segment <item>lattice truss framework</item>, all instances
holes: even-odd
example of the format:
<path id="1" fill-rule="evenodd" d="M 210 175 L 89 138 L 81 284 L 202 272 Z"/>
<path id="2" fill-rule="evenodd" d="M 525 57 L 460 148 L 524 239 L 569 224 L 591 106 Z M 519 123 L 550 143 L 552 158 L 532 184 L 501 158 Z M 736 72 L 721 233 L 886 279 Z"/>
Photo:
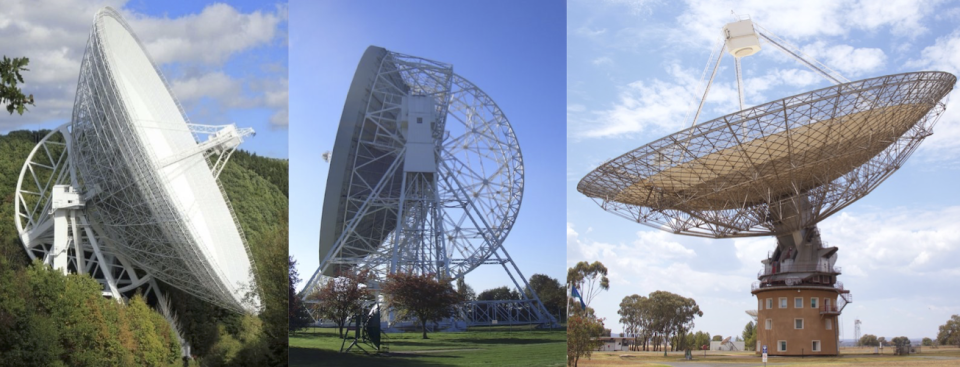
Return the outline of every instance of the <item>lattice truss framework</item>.
<path id="1" fill-rule="evenodd" d="M 711 120 L 652 142 L 603 164 L 581 180 L 577 190 L 592 198 L 605 210 L 642 224 L 679 234 L 718 238 L 784 234 L 810 227 L 869 193 L 902 165 L 923 139 L 932 134 L 932 128 L 945 109 L 945 97 L 952 89 L 957 77 L 944 72 L 916 72 L 885 76 L 836 85 L 771 102 Z"/>
<path id="2" fill-rule="evenodd" d="M 389 51 L 381 61 L 368 97 L 362 124 L 356 128 L 357 144 L 351 152 L 349 177 L 340 221 L 341 235 L 305 288 L 305 293 L 317 288 L 325 275 L 344 269 L 370 269 L 379 280 L 394 272 L 433 273 L 448 279 L 457 279 L 482 264 L 501 265 L 522 295 L 529 285 L 502 245 L 514 223 L 521 204 L 524 180 L 524 169 L 519 144 L 509 121 L 493 100 L 477 86 L 453 72 L 451 65 Z M 403 172 L 405 139 L 400 132 L 399 118 L 404 96 L 425 95 L 435 98 L 439 119 L 433 129 L 436 144 L 437 173 Z M 503 316 L 499 324 L 556 322 L 534 294 L 514 302 L 475 302 L 464 306 L 460 317 L 472 325 L 488 324 L 497 315 Z M 537 317 L 514 317 L 520 314 L 531 314 Z"/>
<path id="3" fill-rule="evenodd" d="M 499 249 L 514 223 L 521 202 L 524 178 L 520 148 L 509 121 L 491 98 L 469 81 L 453 73 L 451 65 L 397 53 L 388 53 L 382 61 L 370 94 L 358 142 L 351 158 L 353 162 L 343 215 L 344 228 L 336 247 L 323 266 L 343 265 L 370 268 L 381 276 L 396 271 L 443 274 L 454 279 L 485 262 Z M 435 97 L 440 118 L 433 131 L 437 142 L 437 174 L 403 173 L 404 142 L 398 123 L 402 100 L 408 93 Z"/>
<path id="4" fill-rule="evenodd" d="M 225 278 L 218 267 L 210 264 L 190 234 L 192 223 L 179 214 L 184 212 L 163 185 L 179 172 L 163 174 L 157 164 L 148 159 L 150 142 L 139 137 L 130 122 L 131 116 L 119 94 L 119 88 L 107 61 L 104 36 L 99 33 L 100 27 L 93 27 L 82 63 L 70 131 L 70 162 L 75 172 L 75 187 L 89 196 L 87 213 L 92 221 L 100 224 L 117 252 L 121 253 L 139 268 L 168 284 L 206 301 L 240 312 L 247 309 L 235 300 L 231 292 L 220 280 Z M 215 179 L 238 230 L 248 257 L 252 257 L 239 223 L 220 182 Z M 167 89 L 156 93 L 167 93 L 172 97 L 184 120 L 189 124 L 189 120 L 179 103 L 170 91 L 168 83 L 162 80 Z M 101 22 L 104 16 L 120 17 L 109 11 L 101 11 L 94 22 Z M 205 164 L 214 167 L 209 157 L 194 160 L 194 164 Z M 163 79 L 162 73 L 154 66 L 156 73 Z M 132 34 L 125 22 L 119 21 Z"/>

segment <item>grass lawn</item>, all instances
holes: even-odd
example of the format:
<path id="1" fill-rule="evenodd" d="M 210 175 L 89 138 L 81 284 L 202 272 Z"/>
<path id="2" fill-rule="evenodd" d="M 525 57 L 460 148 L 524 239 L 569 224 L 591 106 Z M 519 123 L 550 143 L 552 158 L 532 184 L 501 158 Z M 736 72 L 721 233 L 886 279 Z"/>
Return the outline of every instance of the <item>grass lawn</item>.
<path id="1" fill-rule="evenodd" d="M 942 347 L 936 348 L 923 347 L 921 353 L 905 356 L 894 356 L 888 351 L 881 355 L 872 354 L 872 349 L 841 349 L 841 355 L 836 357 L 769 357 L 768 366 L 802 366 L 806 367 L 823 366 L 904 366 L 926 367 L 960 366 L 960 351 L 955 347 Z M 664 358 L 662 352 L 635 352 L 619 351 L 617 352 L 594 352 L 590 360 L 582 358 L 578 365 L 584 367 L 613 366 L 685 366 L 717 366 L 722 367 L 763 366 L 761 359 L 752 352 L 724 352 L 708 351 L 705 357 L 702 352 L 694 352 L 692 361 L 684 361 L 682 352 L 671 352 Z"/>
<path id="2" fill-rule="evenodd" d="M 390 352 L 379 355 L 367 355 L 355 348 L 346 354 L 339 353 L 342 340 L 337 335 L 337 330 L 330 328 L 310 328 L 289 336 L 289 366 L 296 366 L 558 366 L 564 366 L 566 357 L 566 330 L 535 330 L 524 328 L 495 327 L 491 328 L 473 328 L 465 332 L 444 332 L 428 333 L 429 340 L 422 340 L 420 332 L 388 333 L 387 345 Z"/>

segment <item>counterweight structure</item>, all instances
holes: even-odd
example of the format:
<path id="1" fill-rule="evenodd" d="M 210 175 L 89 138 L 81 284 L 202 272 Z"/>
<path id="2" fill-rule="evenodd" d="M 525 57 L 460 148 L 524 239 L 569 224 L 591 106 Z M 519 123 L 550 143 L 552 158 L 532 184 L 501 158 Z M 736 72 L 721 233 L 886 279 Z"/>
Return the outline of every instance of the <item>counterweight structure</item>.
<path id="1" fill-rule="evenodd" d="M 752 291 L 758 298 L 758 345 L 768 345 L 770 355 L 800 355 L 802 350 L 816 354 L 838 354 L 837 317 L 852 297 L 836 278 L 841 269 L 835 265 L 837 248 L 822 242 L 816 224 L 869 193 L 904 164 L 923 139 L 932 134 L 932 128 L 945 109 L 945 96 L 952 90 L 957 77 L 945 72 L 920 72 L 891 75 L 850 82 L 799 56 L 768 32 L 757 32 L 749 19 L 726 25 L 723 38 L 727 51 L 735 56 L 740 81 L 740 58 L 757 52 L 760 38 L 791 55 L 838 85 L 751 107 L 697 125 L 652 142 L 605 163 L 586 175 L 577 186 L 579 192 L 594 199 L 603 209 L 636 222 L 674 233 L 702 237 L 723 238 L 771 235 L 777 238 L 776 248 L 767 255 Z"/>
<path id="2" fill-rule="evenodd" d="M 23 245 L 31 258 L 39 259 L 61 271 L 88 274 L 103 283 L 104 295 L 120 301 L 140 289 L 180 333 L 168 299 L 159 291 L 158 281 L 235 312 L 258 312 L 260 305 L 254 267 L 242 231 L 217 177 L 234 150 L 253 130 L 232 125 L 216 126 L 190 124 L 162 76 L 134 34 L 115 11 L 107 7 L 96 14 L 82 64 L 72 119 L 43 138 L 31 152 L 21 171 L 17 187 L 15 220 Z M 189 348 L 181 337 L 184 355 L 189 357 Z"/>
<path id="3" fill-rule="evenodd" d="M 445 279 L 457 279 L 484 263 L 502 265 L 524 298 L 516 301 L 495 301 L 463 307 L 468 324 L 555 323 L 534 293 L 527 296 L 524 292 L 529 286 L 503 246 L 519 211 L 523 191 L 524 173 L 520 147 L 509 121 L 493 100 L 473 83 L 453 72 L 452 65 L 393 52 L 372 45 L 363 55 L 349 90 L 332 155 L 323 209 L 320 238 L 320 267 L 304 288 L 304 296 L 317 288 L 322 280 L 342 272 L 369 268 L 379 281 L 387 275 L 399 272 L 436 275 Z"/>

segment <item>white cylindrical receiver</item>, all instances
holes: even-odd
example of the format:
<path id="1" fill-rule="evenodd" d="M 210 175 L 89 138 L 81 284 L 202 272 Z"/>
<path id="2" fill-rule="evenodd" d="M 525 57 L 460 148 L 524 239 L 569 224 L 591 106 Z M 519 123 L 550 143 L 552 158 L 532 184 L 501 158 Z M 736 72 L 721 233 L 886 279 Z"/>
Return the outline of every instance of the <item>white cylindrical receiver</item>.
<path id="1" fill-rule="evenodd" d="M 722 32 L 725 39 L 725 44 L 728 52 L 738 58 L 752 55 L 760 51 L 760 47 L 759 38 L 754 28 L 751 20 L 745 19 L 725 25 Z"/>

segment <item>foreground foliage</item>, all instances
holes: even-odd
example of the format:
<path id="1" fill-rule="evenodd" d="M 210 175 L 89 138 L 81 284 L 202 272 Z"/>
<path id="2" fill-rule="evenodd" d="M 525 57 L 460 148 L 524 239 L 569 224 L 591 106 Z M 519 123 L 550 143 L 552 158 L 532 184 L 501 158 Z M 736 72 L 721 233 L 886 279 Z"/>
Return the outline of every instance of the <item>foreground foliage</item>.
<path id="1" fill-rule="evenodd" d="M 317 312 L 322 318 L 334 321 L 338 328 L 340 336 L 343 337 L 343 330 L 349 318 L 362 313 L 364 304 L 373 301 L 373 294 L 366 286 L 369 277 L 369 271 L 363 270 L 358 272 L 348 271 L 342 273 L 338 276 L 331 278 L 317 290 L 307 296 L 308 300 L 316 301 Z"/>
<path id="2" fill-rule="evenodd" d="M 295 332 L 308 326 L 312 321 L 310 316 L 296 289 L 297 284 L 301 281 L 297 268 L 297 261 L 290 255 L 288 263 L 288 332 Z"/>
<path id="3" fill-rule="evenodd" d="M 401 319 L 405 316 L 411 316 L 416 317 L 421 326 L 423 340 L 427 339 L 426 324 L 431 321 L 438 322 L 443 319 L 454 315 L 457 305 L 462 302 L 460 294 L 456 292 L 449 280 L 438 280 L 434 274 L 425 274 L 421 275 L 402 273 L 389 274 L 382 290 L 388 298 L 387 306 L 398 312 Z"/>
<path id="4" fill-rule="evenodd" d="M 5 104 L 8 113 L 17 112 L 20 116 L 27 110 L 25 106 L 34 104 L 34 98 L 32 94 L 25 96 L 17 85 L 25 82 L 20 72 L 30 70 L 26 68 L 29 63 L 29 58 L 25 57 L 11 59 L 4 55 L 0 62 L 0 105 Z"/>
<path id="5" fill-rule="evenodd" d="M 595 317 L 592 313 L 584 312 L 580 312 L 569 317 L 567 328 L 567 362 L 568 366 L 578 366 L 580 358 L 585 357 L 589 358 L 594 350 L 602 345 L 602 341 L 598 338 L 604 331 L 604 327 L 603 320 Z"/>
<path id="6" fill-rule="evenodd" d="M 166 366 L 178 360 L 180 348 L 175 334 L 163 317 L 149 309 L 142 297 L 136 296 L 125 306 L 101 296 L 101 285 L 89 276 L 64 275 L 37 261 L 24 269 L 14 270 L 6 259 L 0 258 L 0 361 L 5 366 L 74 366 L 89 365 L 122 366 L 134 365 L 147 366 Z"/>
<path id="7" fill-rule="evenodd" d="M 603 344 L 598 337 L 611 335 L 609 330 L 604 328 L 603 319 L 596 317 L 593 310 L 589 305 L 593 298 L 602 291 L 609 290 L 608 270 L 601 262 L 597 261 L 592 264 L 582 260 L 573 267 L 568 269 L 567 282 L 567 287 L 576 287 L 580 293 L 580 300 L 578 301 L 571 297 L 567 300 L 569 312 L 567 326 L 567 365 L 576 367 L 581 357 L 590 357 L 593 350 Z"/>

